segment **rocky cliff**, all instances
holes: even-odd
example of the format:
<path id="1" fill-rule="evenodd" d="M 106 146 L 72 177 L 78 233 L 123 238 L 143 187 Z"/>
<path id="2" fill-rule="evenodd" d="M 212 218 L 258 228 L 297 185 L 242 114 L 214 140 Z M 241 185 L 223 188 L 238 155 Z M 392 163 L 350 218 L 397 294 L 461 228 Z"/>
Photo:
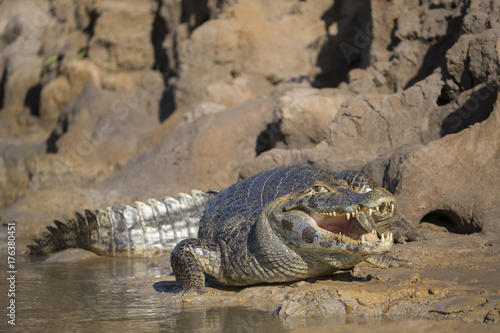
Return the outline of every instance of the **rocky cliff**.
<path id="1" fill-rule="evenodd" d="M 416 227 L 423 218 L 444 224 L 449 230 L 460 233 L 500 231 L 498 202 L 500 195 L 500 104 L 497 97 L 500 80 L 500 4 L 493 0 L 370 1 L 366 0 L 266 1 L 256 0 L 206 1 L 156 0 L 140 1 L 82 0 L 24 1 L 0 0 L 0 209 L 3 221 L 18 220 L 18 237 L 29 237 L 56 217 L 87 207 L 94 208 L 188 191 L 192 188 L 220 189 L 263 170 L 286 164 L 308 163 L 332 170 L 348 168 L 362 169 L 396 194 L 400 213 Z"/>

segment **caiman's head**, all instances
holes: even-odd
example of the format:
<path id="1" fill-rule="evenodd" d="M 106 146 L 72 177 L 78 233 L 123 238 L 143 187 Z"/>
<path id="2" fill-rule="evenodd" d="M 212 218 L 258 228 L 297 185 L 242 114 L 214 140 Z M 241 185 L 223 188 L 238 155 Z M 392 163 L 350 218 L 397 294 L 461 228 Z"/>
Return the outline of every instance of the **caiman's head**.
<path id="1" fill-rule="evenodd" d="M 369 254 L 384 252 L 390 249 L 393 244 L 392 233 L 378 235 L 375 229 L 374 216 L 388 216 L 394 213 L 395 198 L 390 192 L 383 188 L 376 186 L 357 187 L 347 183 L 344 179 L 332 179 L 318 180 L 310 187 L 288 195 L 276 201 L 269 213 L 270 224 L 274 231 L 287 246 L 297 251 L 304 252 L 348 253 Z"/>

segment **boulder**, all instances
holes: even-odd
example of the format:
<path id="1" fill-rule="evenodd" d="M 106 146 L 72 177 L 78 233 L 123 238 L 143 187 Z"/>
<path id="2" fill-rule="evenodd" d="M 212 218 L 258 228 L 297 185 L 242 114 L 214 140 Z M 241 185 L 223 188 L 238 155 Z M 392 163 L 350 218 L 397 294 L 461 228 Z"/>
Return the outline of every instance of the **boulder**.
<path id="1" fill-rule="evenodd" d="M 129 70 L 148 69 L 152 68 L 155 60 L 154 55 L 154 48 L 150 41 L 150 37 L 154 19 L 153 1 L 141 2 L 130 0 L 124 1 L 101 1 L 95 4 L 95 9 L 97 16 L 93 29 L 93 34 L 90 40 L 88 55 L 89 59 L 103 68 L 110 71 L 118 70 Z"/>
<path id="2" fill-rule="evenodd" d="M 333 121 L 321 117 L 321 112 L 307 115 L 313 119 L 316 115 L 318 120 L 313 121 L 309 118 L 308 125 L 323 122 L 323 129 L 330 123 L 324 134 L 324 139 L 314 147 L 288 150 L 277 148 L 259 156 L 242 170 L 242 177 L 250 176 L 254 173 L 283 165 L 292 164 L 312 163 L 324 168 L 336 171 L 348 168 L 362 169 L 364 165 L 371 161 L 384 157 L 385 162 L 390 159 L 390 155 L 402 147 L 409 145 L 424 144 L 440 137 L 441 124 L 444 118 L 450 110 L 441 110 L 437 104 L 437 100 L 443 84 L 440 73 L 436 73 L 402 92 L 388 95 L 370 94 L 356 97 L 346 100 L 336 114 Z M 311 129 L 296 120 L 294 133 L 304 133 L 303 129 Z M 381 174 L 374 178 L 382 179 L 385 175 Z"/>
<path id="3" fill-rule="evenodd" d="M 36 141 L 25 137 L 19 138 L 2 138 L 0 145 L 0 212 L 24 196 L 28 188 L 30 182 L 29 173 L 29 166 L 32 160 L 44 153 L 44 146 Z"/>
<path id="4" fill-rule="evenodd" d="M 400 184 L 397 189 L 398 208 L 401 215 L 416 226 L 426 214 L 434 213 L 446 219 L 451 229 L 463 233 L 468 233 L 482 230 L 493 232 L 500 232 L 500 225 L 497 220 L 500 213 L 498 205 L 500 194 L 500 139 L 498 135 L 500 128 L 500 104 L 497 100 L 494 111 L 487 120 L 455 134 L 451 134 L 420 148 L 405 162 Z"/>
<path id="5" fill-rule="evenodd" d="M 225 188 L 238 180 L 238 174 L 241 166 L 250 161 L 256 156 L 255 148 L 259 135 L 273 119 L 273 112 L 276 99 L 288 91 L 286 87 L 274 92 L 273 96 L 266 95 L 232 107 L 223 109 L 215 105 L 206 105 L 207 112 L 199 111 L 188 117 L 171 133 L 154 147 L 138 155 L 119 172 L 96 185 L 101 191 L 115 190 L 124 194 L 124 198 L 145 198 L 153 196 L 175 195 L 180 192 L 188 192 L 194 188 L 205 190 Z"/>
<path id="6" fill-rule="evenodd" d="M 37 158 L 31 165 L 30 169 L 32 188 L 43 188 L 49 184 L 53 187 L 67 186 L 68 184 L 91 183 L 101 180 L 126 164 L 130 158 L 146 148 L 141 144 L 152 129 L 159 125 L 160 121 L 159 109 L 163 93 L 161 88 L 149 90 L 138 90 L 118 92 L 108 92 L 89 84 L 68 107 L 64 109 L 58 118 L 57 123 L 48 142 L 48 149 L 51 153 Z"/>
<path id="7" fill-rule="evenodd" d="M 138 154 L 117 172 L 91 187 L 66 186 L 74 182 L 71 178 L 93 177 L 99 179 L 94 163 L 101 166 L 100 172 L 106 174 L 105 166 L 113 167 L 112 161 L 119 165 L 120 161 L 112 158 L 125 158 L 139 148 L 135 145 L 141 140 L 134 133 L 146 135 L 147 129 L 146 123 L 157 117 L 154 113 L 140 114 L 145 108 L 142 103 L 151 104 L 146 98 L 140 103 L 131 104 L 133 100 L 116 100 L 110 99 L 110 94 L 89 85 L 71 107 L 66 108 L 54 133 L 56 154 L 53 160 L 41 159 L 39 163 L 50 167 L 35 169 L 33 177 L 41 179 L 42 186 L 36 191 L 32 191 L 13 205 L 2 215 L 2 219 L 19 221 L 19 231 L 26 237 L 38 227 L 48 223 L 53 219 L 86 207 L 91 209 L 169 195 L 175 196 L 179 192 L 188 192 L 192 189 L 222 189 L 237 181 L 240 167 L 255 157 L 258 136 L 272 120 L 276 101 L 292 87 L 284 87 L 275 92 L 273 96 L 264 96 L 233 107 L 223 109 L 219 106 L 213 105 L 188 117 L 170 134 L 153 147 Z M 109 110 L 97 107 L 100 105 L 118 106 Z M 90 99 L 96 106 L 86 104 Z M 54 188 L 57 183 L 61 188 Z M 92 183 L 88 178 L 86 184 Z"/>
<path id="8" fill-rule="evenodd" d="M 190 33 L 184 32 L 185 39 L 178 40 L 177 55 L 179 77 L 177 95 L 177 103 L 181 108 L 189 109 L 201 102 L 211 102 L 231 106 L 270 91 L 275 84 L 302 75 L 315 76 L 318 72 L 315 61 L 320 47 L 312 47 L 316 40 L 325 33 L 325 27 L 320 17 L 331 5 L 331 1 L 323 1 L 312 3 L 303 2 L 295 4 L 277 2 L 270 6 L 268 2 L 258 1 L 243 1 L 228 8 L 215 19 L 206 22 Z M 284 36 L 295 36 L 292 38 L 284 38 Z M 224 91 L 220 93 L 222 86 Z"/>
<path id="9" fill-rule="evenodd" d="M 307 148 L 312 147 L 322 140 L 326 129 L 332 122 L 335 118 L 343 103 L 353 96 L 350 92 L 337 89 L 296 88 L 280 98 L 276 116 L 280 125 L 280 130 L 284 143 L 288 149 Z"/>
<path id="10" fill-rule="evenodd" d="M 61 69 L 62 75 L 57 77 L 42 88 L 40 96 L 40 117 L 42 126 L 49 130 L 53 128 L 61 111 L 74 100 L 87 84 L 92 84 L 96 86 L 100 86 L 100 81 L 97 67 L 92 62 L 85 60 L 76 60 L 68 64 Z"/>
<path id="11" fill-rule="evenodd" d="M 471 5 L 463 19 L 463 23 L 461 27 L 463 33 L 452 47 L 446 52 L 445 71 L 446 84 L 444 88 L 444 97 L 450 100 L 454 99 L 462 92 L 482 83 L 499 82 L 499 56 L 500 24 L 497 19 L 500 13 L 500 3 L 496 2 L 489 4 L 482 1 L 475 1 Z"/>

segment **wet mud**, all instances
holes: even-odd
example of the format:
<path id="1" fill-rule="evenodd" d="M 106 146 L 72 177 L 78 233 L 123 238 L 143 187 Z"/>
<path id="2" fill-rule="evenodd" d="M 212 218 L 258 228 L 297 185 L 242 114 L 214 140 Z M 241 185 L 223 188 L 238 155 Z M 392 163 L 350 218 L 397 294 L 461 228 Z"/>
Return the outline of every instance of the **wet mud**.
<path id="1" fill-rule="evenodd" d="M 80 250 L 67 250 L 52 256 L 46 261 L 27 261 L 20 263 L 17 286 L 19 290 L 17 298 L 18 312 L 16 329 L 24 331 L 36 331 L 41 327 L 53 327 L 66 331 L 137 329 L 144 331 L 241 332 L 265 330 L 281 332 L 314 328 L 319 331 L 356 332 L 369 328 L 373 332 L 401 329 L 410 332 L 438 331 L 483 332 L 500 332 L 500 242 L 494 234 L 455 235 L 442 227 L 423 223 L 418 231 L 426 238 L 421 241 L 395 245 L 390 253 L 399 258 L 413 261 L 413 267 L 380 269 L 364 263 L 348 271 L 337 272 L 331 276 L 283 284 L 258 285 L 245 288 L 224 288 L 213 286 L 207 288 L 208 292 L 202 295 L 181 295 L 179 286 L 175 281 L 167 257 L 154 260 L 99 257 Z"/>

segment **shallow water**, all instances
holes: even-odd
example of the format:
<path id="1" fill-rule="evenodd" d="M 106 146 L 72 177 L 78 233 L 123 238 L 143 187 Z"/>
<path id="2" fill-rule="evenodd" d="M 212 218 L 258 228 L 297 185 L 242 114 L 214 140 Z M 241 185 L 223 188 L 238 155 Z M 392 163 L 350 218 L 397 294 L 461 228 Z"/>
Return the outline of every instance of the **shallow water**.
<path id="1" fill-rule="evenodd" d="M 155 281 L 160 281 L 170 274 L 170 268 L 154 265 L 144 259 L 102 257 L 71 263 L 58 262 L 54 263 L 29 260 L 21 255 L 16 255 L 15 297 L 1 297 L 3 317 L 0 321 L 0 331 L 15 332 L 89 332 L 93 331 L 128 332 L 134 331 L 147 332 L 251 332 L 270 331 L 274 333 L 285 332 L 298 328 L 302 328 L 338 322 L 339 318 L 322 319 L 300 319 L 283 321 L 268 311 L 261 311 L 254 308 L 237 306 L 192 307 L 183 308 L 165 304 L 162 300 L 174 296 L 154 290 Z M 10 299 L 15 299 L 16 310 L 15 317 L 15 326 L 8 324 L 9 319 L 7 307 Z M 9 282 L 6 278 L 10 274 L 5 274 L 0 283 L 1 294 L 6 295 L 9 289 Z M 7 267 L 7 257 L 3 254 L 0 259 Z M 2 254 L 7 253 L 3 247 Z"/>
<path id="2" fill-rule="evenodd" d="M 15 301 L 16 307 L 15 327 L 8 324 L 9 319 L 5 310 L 0 326 L 14 331 L 39 332 L 45 328 L 59 332 L 117 331 L 164 332 L 252 332 L 261 328 L 275 332 L 282 332 L 286 331 L 279 319 L 270 313 L 241 307 L 197 308 L 173 308 L 162 305 L 152 291 L 153 284 L 138 284 L 133 281 L 161 277 L 164 269 L 150 265 L 143 259 L 99 258 L 77 263 L 59 263 L 27 262 L 20 257 L 17 265 Z M 10 288 L 5 277 L 0 284 L 2 294 Z M 7 297 L 2 297 L 3 310 L 8 304 Z"/>

